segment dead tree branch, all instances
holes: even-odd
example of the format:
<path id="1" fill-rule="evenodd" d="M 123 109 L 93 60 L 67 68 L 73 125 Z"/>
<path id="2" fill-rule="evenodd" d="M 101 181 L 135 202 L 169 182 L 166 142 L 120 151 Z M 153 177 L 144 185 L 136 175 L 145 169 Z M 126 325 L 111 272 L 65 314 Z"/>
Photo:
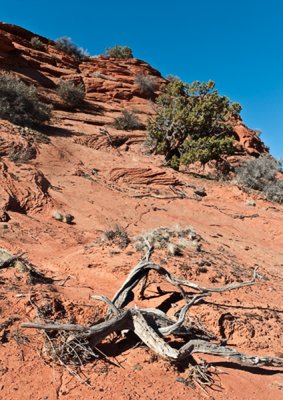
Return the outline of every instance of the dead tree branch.
<path id="1" fill-rule="evenodd" d="M 47 323 L 22 323 L 22 328 L 32 328 L 46 331 L 71 332 L 65 343 L 64 349 L 77 343 L 87 343 L 88 348 L 92 350 L 108 336 L 113 333 L 119 334 L 123 330 L 133 331 L 140 340 L 154 352 L 174 363 L 182 362 L 197 353 L 213 355 L 226 358 L 238 364 L 253 367 L 269 366 L 274 367 L 283 367 L 283 359 L 272 357 L 262 357 L 246 355 L 238 351 L 216 343 L 217 338 L 203 329 L 197 330 L 193 324 L 187 321 L 186 316 L 192 306 L 196 306 L 206 298 L 216 292 L 221 293 L 245 287 L 254 285 L 257 277 L 256 269 L 251 280 L 243 282 L 236 282 L 226 286 L 217 288 L 208 288 L 200 285 L 174 276 L 163 267 L 149 260 L 153 249 L 147 241 L 148 251 L 142 259 L 134 268 L 111 300 L 105 296 L 91 296 L 91 298 L 105 303 L 109 308 L 104 321 L 90 326 L 82 326 L 69 324 Z M 177 318 L 170 318 L 162 311 L 156 308 L 125 308 L 134 298 L 133 289 L 141 282 L 143 292 L 146 286 L 146 280 L 150 271 L 155 271 L 181 293 L 186 303 L 179 311 Z M 174 348 L 166 338 L 173 335 L 185 337 L 188 341 L 179 349 Z M 189 288 L 199 292 L 192 297 L 185 293 L 183 288 Z M 76 351 L 71 346 L 72 352 Z"/>

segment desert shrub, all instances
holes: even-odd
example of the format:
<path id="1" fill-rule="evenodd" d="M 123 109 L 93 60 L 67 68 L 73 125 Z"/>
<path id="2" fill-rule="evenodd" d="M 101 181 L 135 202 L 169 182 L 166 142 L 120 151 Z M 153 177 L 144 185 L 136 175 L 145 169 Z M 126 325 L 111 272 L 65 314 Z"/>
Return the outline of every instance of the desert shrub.
<path id="1" fill-rule="evenodd" d="M 122 111 L 121 115 L 115 118 L 113 123 L 113 127 L 119 130 L 134 130 L 143 129 L 143 125 L 139 119 L 134 111 L 122 110 Z"/>
<path id="2" fill-rule="evenodd" d="M 112 228 L 105 231 L 104 234 L 106 240 L 116 244 L 121 248 L 126 248 L 130 242 L 130 241 L 129 237 L 125 229 L 121 226 L 117 224 Z"/>
<path id="3" fill-rule="evenodd" d="M 55 45 L 56 49 L 64 52 L 69 55 L 73 57 L 78 61 L 83 61 L 88 58 L 88 54 L 84 49 L 80 48 L 75 44 L 72 42 L 70 38 L 66 37 L 60 37 L 62 38 L 58 38 L 55 42 Z"/>
<path id="4" fill-rule="evenodd" d="M 37 50 L 41 50 L 40 51 L 44 50 L 44 45 L 42 41 L 41 41 L 39 37 L 35 36 L 31 38 L 30 42 L 33 47 Z"/>
<path id="5" fill-rule="evenodd" d="M 168 74 L 166 77 L 166 78 L 169 82 L 177 80 L 180 81 L 181 79 L 177 76 L 172 74 Z"/>
<path id="6" fill-rule="evenodd" d="M 121 58 L 126 59 L 133 58 L 133 54 L 131 49 L 127 46 L 125 46 L 115 45 L 115 47 L 106 49 L 106 55 L 113 58 Z"/>
<path id="7" fill-rule="evenodd" d="M 73 82 L 69 81 L 61 81 L 58 86 L 57 91 L 57 92 L 64 101 L 68 104 L 72 106 L 77 106 L 82 103 L 83 100 L 85 96 L 85 93 L 83 85 L 75 85 Z"/>
<path id="8" fill-rule="evenodd" d="M 262 191 L 268 186 L 275 181 L 275 177 L 276 173 L 280 170 L 280 166 L 279 162 L 272 157 L 268 156 L 262 156 L 258 158 L 251 158 L 243 163 L 240 167 L 237 168 L 237 179 L 240 184 L 245 187 L 253 189 Z"/>
<path id="9" fill-rule="evenodd" d="M 166 227 L 162 227 L 149 231 L 145 232 L 141 235 L 137 236 L 133 238 L 134 244 L 137 251 L 141 251 L 148 250 L 148 244 L 156 249 L 167 249 L 167 252 L 171 255 L 181 255 L 184 249 L 190 247 L 196 249 L 199 251 L 201 247 L 201 238 L 195 231 L 191 226 L 182 228 L 180 225 L 176 225 L 170 228 Z"/>
<path id="10" fill-rule="evenodd" d="M 264 188 L 264 192 L 266 196 L 267 199 L 278 203 L 283 204 L 283 181 L 281 180 L 276 180 L 269 185 Z"/>
<path id="11" fill-rule="evenodd" d="M 2 73 L 0 76 L 0 117 L 8 120 L 16 124 L 26 126 L 30 126 L 38 124 L 41 124 L 50 119 L 52 107 L 39 101 L 37 90 L 33 85 L 29 86 L 13 75 Z"/>
<path id="12" fill-rule="evenodd" d="M 259 129 L 254 129 L 255 134 L 259 137 L 262 135 L 262 131 Z"/>
<path id="13" fill-rule="evenodd" d="M 158 87 L 157 82 L 155 77 L 148 75 L 142 74 L 138 74 L 135 79 L 135 83 L 138 87 L 140 94 L 148 97 L 151 98 L 154 96 L 154 92 L 156 91 Z"/>
<path id="14" fill-rule="evenodd" d="M 240 184 L 244 187 L 252 189 L 258 190 L 264 193 L 265 197 L 269 200 L 274 201 L 279 203 L 283 203 L 283 181 L 277 180 L 276 175 L 281 169 L 280 162 L 270 156 L 262 156 L 258 158 L 252 158 L 244 162 L 237 170 L 237 179 Z"/>
<path id="15" fill-rule="evenodd" d="M 157 114 L 149 120 L 148 127 L 149 142 L 153 147 L 154 152 L 165 155 L 165 159 L 168 164 L 177 167 L 180 162 L 185 163 L 193 162 L 198 160 L 204 163 L 212 159 L 219 159 L 224 153 L 231 154 L 233 151 L 232 141 L 233 135 L 233 125 L 232 121 L 238 118 L 241 108 L 238 103 L 232 103 L 226 96 L 220 96 L 215 88 L 215 83 L 211 81 L 204 83 L 197 81 L 187 85 L 177 78 L 169 81 L 169 83 L 163 86 L 161 95 L 157 99 Z"/>

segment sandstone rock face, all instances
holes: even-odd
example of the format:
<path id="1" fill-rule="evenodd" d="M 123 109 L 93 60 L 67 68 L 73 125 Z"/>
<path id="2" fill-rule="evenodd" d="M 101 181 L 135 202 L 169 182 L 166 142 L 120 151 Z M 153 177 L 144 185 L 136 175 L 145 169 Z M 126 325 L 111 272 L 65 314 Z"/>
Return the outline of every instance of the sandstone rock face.
<path id="1" fill-rule="evenodd" d="M 116 147 L 117 155 L 121 151 L 128 151 L 129 147 L 139 146 L 144 142 L 146 132 L 142 131 L 119 131 L 113 128 L 112 124 L 114 120 L 124 109 L 135 110 L 137 116 L 145 126 L 149 116 L 154 114 L 154 106 L 150 99 L 140 93 L 135 81 L 136 75 L 145 75 L 151 77 L 155 82 L 156 91 L 154 95 L 157 96 L 160 88 L 166 81 L 158 71 L 145 62 L 137 59 L 116 59 L 105 56 L 91 57 L 86 61 L 80 63 L 69 55 L 57 50 L 53 41 L 39 36 L 43 46 L 42 52 L 34 49 L 31 44 L 31 38 L 36 35 L 18 26 L 0 23 L 0 51 L 1 67 L 3 71 L 8 71 L 17 75 L 27 83 L 36 85 L 43 100 L 53 105 L 54 109 L 52 123 L 42 128 L 40 132 L 28 132 L 5 121 L 1 124 L 0 137 L 0 155 L 16 162 L 28 162 L 37 158 L 41 147 L 50 140 L 50 136 L 71 136 L 75 144 L 91 149 L 113 151 Z M 126 168 L 111 169 L 109 175 L 110 181 L 130 182 L 138 184 L 157 183 L 164 185 L 174 184 L 174 178 L 168 177 L 168 173 L 158 172 L 149 168 Z M 235 128 L 235 136 L 237 143 L 238 155 L 231 159 L 232 165 L 236 165 L 242 157 L 251 156 L 257 156 L 266 152 L 265 146 L 252 130 L 248 129 L 244 124 L 240 123 Z M 61 79 L 71 81 L 77 84 L 83 84 L 86 96 L 81 106 L 75 109 L 70 109 L 57 94 L 56 88 Z M 197 165 L 191 166 L 191 170 L 200 171 Z M 215 167 L 211 165 L 205 168 L 212 171 Z M 106 127 L 107 132 L 103 131 L 100 127 Z"/>
<path id="2" fill-rule="evenodd" d="M 137 59 L 115 59 L 105 56 L 91 57 L 86 61 L 79 63 L 69 55 L 57 50 L 53 41 L 39 36 L 44 46 L 43 52 L 33 48 L 30 41 L 34 34 L 20 27 L 0 22 L 0 56 L 2 60 L 1 69 L 18 74 L 20 78 L 29 83 L 35 84 L 47 102 L 51 102 L 56 110 L 66 108 L 54 90 L 61 79 L 70 80 L 77 84 L 83 83 L 86 94 L 86 102 L 81 108 L 85 115 L 81 116 L 78 112 L 73 113 L 73 118 L 85 121 L 93 115 L 90 123 L 101 125 L 108 123 L 124 109 L 135 109 L 143 122 L 146 122 L 148 115 L 153 114 L 154 110 L 150 102 L 140 94 L 135 83 L 135 77 L 140 74 L 151 76 L 155 79 L 157 90 L 155 95 L 159 95 L 158 88 L 166 82 L 159 72 L 147 63 Z M 239 142 L 239 148 L 248 155 L 257 155 L 266 152 L 265 146 L 253 131 L 240 124 L 235 127 L 235 134 Z"/>
<path id="3" fill-rule="evenodd" d="M 41 171 L 40 171 L 35 168 L 30 168 L 27 170 L 23 167 L 21 168 L 1 162 L 0 167 L 0 216 L 4 214 L 7 211 L 11 211 L 23 213 L 38 211 L 42 210 L 44 206 L 49 202 L 48 191 L 50 184 Z"/>
<path id="4" fill-rule="evenodd" d="M 135 80 L 137 75 L 148 75 L 156 82 L 156 97 L 159 92 L 160 86 L 166 82 L 159 72 L 147 63 L 137 59 L 115 59 L 105 56 L 91 57 L 86 61 L 80 63 L 70 56 L 57 50 L 53 41 L 39 36 L 44 48 L 40 51 L 33 48 L 30 41 L 34 34 L 18 26 L 0 23 L 0 57 L 2 70 L 14 73 L 27 83 L 36 85 L 43 100 L 53 105 L 54 109 L 53 113 L 54 117 L 49 126 L 42 127 L 42 133 L 30 132 L 14 126 L 8 122 L 2 121 L 0 133 L 0 155 L 16 162 L 26 162 L 36 159 L 45 140 L 49 141 L 52 135 L 61 135 L 74 136 L 73 141 L 77 144 L 95 150 L 110 150 L 121 148 L 116 152 L 128 150 L 130 146 L 137 146 L 142 144 L 145 138 L 145 131 L 118 131 L 112 127 L 113 120 L 120 114 L 123 109 L 134 110 L 142 123 L 146 124 L 148 117 L 154 113 L 154 108 L 151 101 L 139 93 Z M 139 183 L 145 185 L 149 182 L 164 185 L 174 184 L 175 180 L 163 172 L 155 172 L 148 168 L 135 168 L 112 169 L 109 175 L 111 181 Z M 266 152 L 265 146 L 252 130 L 241 123 L 235 127 L 235 135 L 238 142 L 237 146 L 239 155 L 233 158 L 235 166 L 243 156 L 258 155 Z M 84 103 L 77 109 L 71 110 L 56 93 L 56 87 L 61 79 L 84 85 L 86 95 Z M 192 166 L 191 170 L 199 171 L 198 166 Z M 107 127 L 107 133 L 102 131 L 100 127 Z M 12 184 L 17 186 L 17 181 Z"/>
<path id="5" fill-rule="evenodd" d="M 150 169 L 152 168 L 115 168 L 110 171 L 110 181 L 136 185 L 164 185 L 168 186 L 171 185 L 175 185 L 180 183 L 174 176 L 170 176 L 170 172 L 161 171 L 155 170 Z"/>
<path id="6" fill-rule="evenodd" d="M 3 53 L 9 53 L 15 50 L 14 46 L 12 42 L 9 38 L 2 34 L 0 34 L 0 54 L 2 59 L 3 57 Z"/>
<path id="7" fill-rule="evenodd" d="M 238 138 L 238 140 L 244 151 L 249 155 L 256 156 L 267 153 L 267 148 L 254 131 L 248 128 L 243 124 L 238 124 L 240 125 L 235 126 L 234 131 Z"/>

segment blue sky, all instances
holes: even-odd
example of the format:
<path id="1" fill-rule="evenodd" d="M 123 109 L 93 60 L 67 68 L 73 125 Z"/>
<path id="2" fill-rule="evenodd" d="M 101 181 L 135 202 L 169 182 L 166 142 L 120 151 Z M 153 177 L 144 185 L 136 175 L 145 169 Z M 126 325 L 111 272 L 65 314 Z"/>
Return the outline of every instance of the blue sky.
<path id="1" fill-rule="evenodd" d="M 91 55 L 102 54 L 106 47 L 111 47 L 117 43 L 130 46 L 133 50 L 136 57 L 147 61 L 165 75 L 170 74 L 176 75 L 186 82 L 196 80 L 205 81 L 212 78 L 220 92 L 243 105 L 242 117 L 248 126 L 262 130 L 262 139 L 271 149 L 271 153 L 278 158 L 283 156 L 283 4 L 283 0 L 153 0 L 110 0 L 106 1 L 88 0 L 56 0 L 15 0 L 11 1 L 1 0 L 1 20 L 19 25 L 34 32 L 53 39 L 67 35 L 78 45 L 88 50 Z"/>

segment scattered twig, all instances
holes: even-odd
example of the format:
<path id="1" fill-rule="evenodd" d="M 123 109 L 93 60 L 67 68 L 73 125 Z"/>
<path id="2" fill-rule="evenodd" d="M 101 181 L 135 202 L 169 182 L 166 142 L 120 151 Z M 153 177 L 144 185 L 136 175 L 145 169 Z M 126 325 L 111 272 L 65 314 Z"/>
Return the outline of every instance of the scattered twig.
<path id="1" fill-rule="evenodd" d="M 122 155 L 119 149 L 115 146 L 111 137 L 107 129 L 105 127 L 103 128 L 99 128 L 99 131 L 101 134 L 106 136 L 110 145 L 118 152 L 119 156 L 121 156 Z"/>

